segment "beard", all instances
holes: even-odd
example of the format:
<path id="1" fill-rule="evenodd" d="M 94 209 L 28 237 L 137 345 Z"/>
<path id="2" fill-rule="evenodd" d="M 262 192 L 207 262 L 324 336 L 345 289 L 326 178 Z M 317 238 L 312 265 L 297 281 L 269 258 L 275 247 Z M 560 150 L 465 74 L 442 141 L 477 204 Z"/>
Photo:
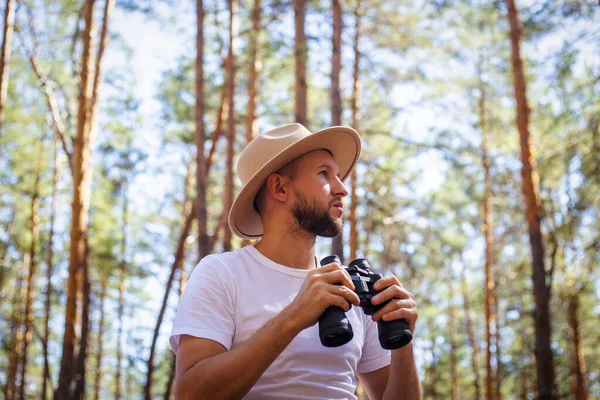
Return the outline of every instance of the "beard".
<path id="1" fill-rule="evenodd" d="M 314 235 L 324 237 L 335 237 L 341 233 L 343 225 L 342 218 L 334 219 L 329 213 L 329 208 L 316 200 L 311 203 L 301 193 L 294 189 L 297 199 L 296 203 L 292 209 L 292 213 L 296 221 L 296 227 L 305 232 Z"/>

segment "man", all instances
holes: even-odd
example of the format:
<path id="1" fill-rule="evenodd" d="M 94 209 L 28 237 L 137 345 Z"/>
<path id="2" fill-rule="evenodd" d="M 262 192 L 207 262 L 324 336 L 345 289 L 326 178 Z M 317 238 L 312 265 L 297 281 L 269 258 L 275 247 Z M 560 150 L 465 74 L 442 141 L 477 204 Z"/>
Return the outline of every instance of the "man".
<path id="1" fill-rule="evenodd" d="M 356 379 L 358 375 L 370 399 L 420 399 L 421 389 L 414 361 L 412 343 L 400 349 L 390 351 L 382 349 L 378 339 L 376 320 L 406 319 L 412 332 L 417 318 L 414 296 L 404 289 L 395 276 L 381 278 L 374 288 L 380 292 L 373 300 L 376 305 L 392 299 L 388 304 L 371 317 L 365 315 L 360 305 L 349 275 L 337 262 L 319 267 L 315 254 L 315 236 L 333 237 L 342 231 L 343 200 L 348 193 L 342 181 L 349 176 L 358 161 L 361 149 L 358 132 L 346 127 L 333 127 L 312 133 L 298 123 L 275 128 L 258 136 L 241 153 L 236 169 L 243 185 L 231 209 L 228 222 L 233 232 L 241 238 L 260 238 L 259 243 L 232 252 L 205 257 L 193 271 L 180 303 L 169 342 L 176 353 L 176 398 L 184 399 L 355 399 Z M 345 310 L 354 332 L 353 340 L 339 347 L 325 347 L 320 343 L 317 320 L 328 306 L 338 306 Z"/>

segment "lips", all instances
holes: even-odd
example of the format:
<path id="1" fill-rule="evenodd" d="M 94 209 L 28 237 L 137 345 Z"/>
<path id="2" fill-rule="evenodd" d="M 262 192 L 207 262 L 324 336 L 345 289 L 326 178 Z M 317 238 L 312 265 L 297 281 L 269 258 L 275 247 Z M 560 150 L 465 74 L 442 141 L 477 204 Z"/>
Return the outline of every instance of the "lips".
<path id="1" fill-rule="evenodd" d="M 335 202 L 332 206 L 340 209 L 343 211 L 344 209 L 344 205 L 343 203 L 338 201 L 339 202 Z"/>

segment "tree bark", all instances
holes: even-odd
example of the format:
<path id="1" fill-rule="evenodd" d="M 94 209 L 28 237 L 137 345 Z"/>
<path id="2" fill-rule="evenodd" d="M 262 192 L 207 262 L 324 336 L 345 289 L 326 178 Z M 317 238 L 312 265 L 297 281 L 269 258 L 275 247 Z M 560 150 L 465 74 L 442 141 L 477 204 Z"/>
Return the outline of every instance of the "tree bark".
<path id="1" fill-rule="evenodd" d="M 431 363 L 428 367 L 428 374 L 430 378 L 431 382 L 431 398 L 435 400 L 439 400 L 439 395 L 437 385 L 438 387 L 438 379 L 437 360 L 435 354 L 435 337 L 432 341 L 430 350 L 432 359 Z"/>
<path id="2" fill-rule="evenodd" d="M 73 172 L 73 183 L 74 193 L 72 205 L 71 235 L 70 250 L 67 284 L 67 302 L 65 316 L 65 325 L 59 384 L 55 394 L 55 400 L 71 399 L 72 395 L 72 387 L 74 379 L 74 366 L 77 358 L 74 353 L 77 340 L 75 329 L 75 322 L 78 311 L 77 299 L 81 293 L 82 287 L 83 272 L 86 268 L 87 260 L 87 240 L 90 200 L 90 192 L 92 172 L 91 168 L 92 112 L 92 76 L 90 69 L 93 64 L 92 43 L 94 0 L 86 0 L 84 13 L 85 25 L 83 37 L 83 46 L 77 126 L 77 138 L 75 142 Z"/>
<path id="3" fill-rule="evenodd" d="M 216 144 L 218 140 L 223 133 L 223 120 L 225 120 L 228 112 L 227 88 L 225 84 L 222 91 L 221 101 L 217 116 L 216 128 L 213 133 L 211 147 L 207 158 L 206 159 L 206 175 L 208 180 L 208 172 L 210 168 L 214 154 L 216 150 Z M 224 70 L 226 67 L 226 61 L 224 64 Z"/>
<path id="4" fill-rule="evenodd" d="M 121 386 L 122 365 L 123 351 L 122 347 L 123 343 L 123 331 L 125 307 L 126 277 L 127 279 L 127 260 L 126 256 L 127 248 L 127 232 L 129 219 L 128 216 L 128 207 L 127 184 L 125 184 L 123 188 L 123 202 L 122 207 L 123 223 L 121 228 L 122 232 L 121 241 L 121 256 L 119 286 L 119 297 L 118 316 L 119 326 L 117 340 L 117 365 L 115 377 L 115 399 L 120 399 L 122 395 Z"/>
<path id="5" fill-rule="evenodd" d="M 188 165 L 186 177 L 184 186 L 185 190 L 182 213 L 184 220 L 183 227 L 174 256 L 176 260 L 172 265 L 170 274 L 166 285 L 160 312 L 155 328 L 149 358 L 147 364 L 147 381 L 144 394 L 146 399 L 152 399 L 152 393 L 154 365 L 154 359 L 156 344 L 170 293 L 176 271 L 180 269 L 180 297 L 182 293 L 183 280 L 185 280 L 185 272 L 183 268 L 183 264 L 185 256 L 185 243 L 191 229 L 192 222 L 197 214 L 195 208 L 197 204 L 192 194 L 192 165 Z M 171 388 L 167 388 L 168 393 Z"/>
<path id="6" fill-rule="evenodd" d="M 261 0 L 254 0 L 252 12 L 252 27 L 249 40 L 249 59 L 248 82 L 248 102 L 247 113 L 245 122 L 246 138 L 246 145 L 258 134 L 258 127 L 256 119 L 256 108 L 258 97 L 257 92 L 258 80 L 258 76 L 261 70 L 260 53 L 261 44 L 260 39 L 260 33 L 262 28 L 261 21 Z M 242 246 L 252 244 L 251 240 L 243 239 Z"/>
<path id="7" fill-rule="evenodd" d="M 102 26 L 100 36 L 100 41 L 98 46 L 94 72 L 91 106 L 91 119 L 90 128 L 91 130 L 97 112 L 99 91 L 101 77 L 103 56 L 109 39 L 108 30 L 108 25 L 113 8 L 114 8 L 115 0 L 106 0 L 104 9 Z"/>
<path id="8" fill-rule="evenodd" d="M 204 149 L 205 145 L 205 137 L 204 116 L 205 110 L 204 87 L 203 69 L 204 63 L 204 13 L 203 0 L 196 0 L 197 31 L 196 40 L 196 44 L 197 52 L 196 56 L 195 97 L 195 132 L 196 154 L 196 216 L 198 223 L 198 255 L 199 260 L 208 254 L 207 215 L 206 188 L 207 186 L 206 162 Z"/>
<path id="9" fill-rule="evenodd" d="M 35 50 L 29 57 L 32 67 L 43 87 L 43 90 L 53 123 L 55 134 L 60 140 L 64 151 L 68 159 L 71 174 L 73 174 L 73 154 L 72 145 L 65 128 L 64 122 L 59 109 L 57 100 L 54 91 L 52 82 L 49 79 L 41 70 L 36 57 L 34 56 Z"/>
<path id="10" fill-rule="evenodd" d="M 171 400 L 173 397 L 175 376 L 176 370 L 176 358 L 174 353 L 170 352 L 168 356 L 169 361 L 167 362 L 170 366 L 168 378 L 166 386 L 164 395 L 163 396 L 163 400 Z"/>
<path id="11" fill-rule="evenodd" d="M 89 314 L 91 289 L 91 285 L 89 275 L 89 265 L 87 255 L 88 250 L 87 237 L 86 234 L 85 253 L 85 261 L 82 266 L 82 290 L 81 337 L 78 358 L 75 368 L 74 374 L 76 383 L 75 398 L 83 400 L 85 396 L 86 380 L 86 364 L 89 336 Z M 94 134 L 93 133 L 95 117 L 97 113 L 99 91 L 101 76 L 101 70 L 104 53 L 108 39 L 108 24 L 114 5 L 114 0 L 106 0 L 103 14 L 102 25 L 95 63 L 92 83 L 91 98 L 87 107 L 89 111 L 87 126 L 89 133 L 90 149 Z M 91 149 L 90 151 L 90 174 L 91 176 Z M 89 211 L 89 199 L 88 201 L 88 213 Z"/>
<path id="12" fill-rule="evenodd" d="M 352 122 L 352 126 L 355 130 L 359 131 L 361 93 L 361 89 L 359 77 L 360 69 L 360 55 L 359 46 L 361 31 L 361 19 L 364 12 L 362 0 L 358 0 L 355 12 L 355 31 L 353 48 L 354 54 L 353 77 L 353 89 L 351 101 Z M 350 211 L 349 219 L 350 223 L 350 260 L 356 260 L 359 241 L 358 239 L 357 214 L 358 203 L 357 188 L 357 173 L 356 168 L 352 171 L 351 178 L 351 188 Z"/>
<path id="13" fill-rule="evenodd" d="M 537 383 L 540 400 L 552 400 L 557 397 L 551 340 L 551 325 L 549 307 L 549 299 L 550 295 L 546 280 L 546 275 L 544 255 L 544 246 L 541 229 L 542 215 L 541 202 L 539 194 L 539 179 L 534 146 L 530 137 L 529 126 L 529 111 L 526 93 L 526 82 L 520 48 L 522 37 L 522 26 L 517 8 L 514 0 L 506 0 L 508 8 L 508 18 L 510 26 L 510 32 L 513 78 L 516 103 L 516 121 L 520 137 L 520 141 L 522 168 L 522 189 L 526 203 L 526 218 L 528 223 L 530 243 L 532 250 L 532 269 L 533 291 L 535 302 L 535 345 L 536 367 L 538 376 Z"/>
<path id="14" fill-rule="evenodd" d="M 235 112 L 234 105 L 235 83 L 235 59 L 236 45 L 238 33 L 238 8 L 239 4 L 238 0 L 228 0 L 228 4 L 230 13 L 229 24 L 229 49 L 227 61 L 227 96 L 229 107 L 228 106 L 227 129 L 227 162 L 225 182 L 224 203 L 224 209 L 228 215 L 233 202 L 234 191 L 233 170 L 234 149 L 235 139 Z M 223 241 L 223 250 L 226 252 L 232 250 L 232 233 L 230 229 L 225 229 Z"/>
<path id="15" fill-rule="evenodd" d="M 172 396 L 176 370 L 176 359 L 174 354 L 170 351 L 170 366 L 169 375 L 165 391 L 163 398 L 165 400 L 171 400 Z M 188 277 L 187 272 L 183 266 L 178 270 L 180 271 L 179 290 L 179 296 L 181 300 L 185 287 L 187 283 Z"/>
<path id="16" fill-rule="evenodd" d="M 496 400 L 502 400 L 502 394 L 501 390 L 502 386 L 502 378 L 503 370 L 502 372 L 501 352 L 502 352 L 500 344 L 500 329 L 501 325 L 500 318 L 501 314 L 497 298 L 495 293 L 494 297 L 495 311 L 494 317 L 495 325 L 495 330 L 494 339 L 496 347 L 496 361 L 495 370 L 496 396 Z M 498 286 L 497 283 L 496 281 L 496 286 Z"/>
<path id="17" fill-rule="evenodd" d="M 4 130 L 5 110 L 7 100 L 9 77 L 9 72 L 11 60 L 11 44 L 14 27 L 16 0 L 6 0 L 4 19 L 3 39 L 0 54 L 0 153 L 1 155 L 2 134 Z"/>
<path id="18" fill-rule="evenodd" d="M 9 365 L 7 375 L 7 382 L 5 390 L 5 395 L 7 400 L 13 400 L 17 398 L 17 385 L 16 387 L 18 369 L 23 341 L 22 320 L 22 314 L 21 305 L 25 295 L 24 291 L 23 276 L 19 270 L 17 273 L 17 282 L 12 302 L 13 308 L 11 318 L 11 332 L 9 360 Z M 24 256 L 23 265 L 28 265 L 28 254 Z"/>
<path id="19" fill-rule="evenodd" d="M 466 325 L 468 338 L 472 348 L 471 359 L 473 370 L 475 391 L 476 393 L 476 400 L 481 400 L 481 392 L 480 383 L 481 379 L 480 375 L 479 354 L 479 348 L 476 337 L 472 319 L 471 320 L 472 310 L 471 300 L 468 292 L 467 283 L 464 275 L 464 267 L 461 271 L 461 293 L 464 299 L 465 317 L 465 323 Z"/>
<path id="20" fill-rule="evenodd" d="M 484 84 L 480 80 L 479 121 L 482 138 L 481 146 L 482 162 L 484 173 L 484 184 L 485 188 L 483 202 L 483 221 L 482 228 L 485 241 L 485 306 L 486 328 L 486 399 L 492 400 L 496 399 L 496 385 L 494 371 L 492 364 L 492 347 L 494 344 L 493 335 L 496 329 L 495 298 L 495 282 L 493 270 L 494 243 L 493 226 L 493 215 L 492 206 L 493 204 L 492 185 L 490 173 L 490 159 L 488 154 L 487 137 L 486 93 Z"/>
<path id="21" fill-rule="evenodd" d="M 175 274 L 178 269 L 181 269 L 185 255 L 185 248 L 186 240 L 189 235 L 191 225 L 195 215 L 194 208 L 184 203 L 184 212 L 185 220 L 176 248 L 174 261 L 171 267 L 171 271 L 167 281 L 158 319 L 154 330 L 150 353 L 147 364 L 147 372 L 146 383 L 144 391 L 144 396 L 145 400 L 151 400 L 152 396 L 151 392 L 153 384 L 154 361 L 155 351 L 161 324 L 163 320 Z"/>
<path id="22" fill-rule="evenodd" d="M 41 167 L 40 162 L 41 158 L 37 159 L 35 176 L 31 202 L 31 216 L 29 222 L 31 230 L 31 239 L 29 251 L 29 261 L 27 283 L 25 302 L 25 317 L 23 331 L 23 339 L 21 371 L 21 380 L 19 390 L 19 399 L 26 399 L 27 374 L 28 370 L 28 352 L 32 337 L 33 310 L 32 310 L 34 294 L 34 278 L 36 274 L 38 264 L 37 255 L 37 251 L 40 227 L 39 203 L 40 201 L 40 173 Z M 44 137 L 41 144 L 43 145 Z"/>
<path id="23" fill-rule="evenodd" d="M 28 23 L 34 48 L 29 52 L 28 57 L 33 70 L 40 82 L 41 88 L 44 94 L 52 120 L 55 133 L 62 143 L 63 149 L 68 159 L 71 174 L 73 175 L 73 144 L 70 136 L 66 131 L 64 119 L 61 113 L 54 91 L 55 84 L 41 68 L 38 61 L 37 56 L 40 47 L 37 33 L 35 29 L 35 25 L 34 16 L 31 9 L 27 8 L 29 18 Z M 78 15 L 76 27 L 76 35 L 79 36 L 79 22 L 85 8 L 85 3 Z M 75 114 L 70 110 L 74 108 L 72 99 L 67 99 L 67 104 L 69 111 L 69 115 Z M 76 77 L 74 71 L 74 79 Z"/>
<path id="24" fill-rule="evenodd" d="M 454 292 L 452 282 L 451 280 L 448 289 L 448 298 L 450 303 L 448 308 L 449 326 L 450 354 L 449 366 L 450 370 L 451 386 L 452 400 L 459 400 L 459 392 L 457 368 L 457 361 L 456 326 L 455 307 L 451 300 Z"/>
<path id="25" fill-rule="evenodd" d="M 104 337 L 104 323 L 105 317 L 104 306 L 106 294 L 107 280 L 106 276 L 101 277 L 100 302 L 100 318 L 98 328 L 98 347 L 96 355 L 96 372 L 94 384 L 94 399 L 99 400 L 103 372 L 102 367 L 102 363 L 104 348 L 103 349 Z"/>
<path id="26" fill-rule="evenodd" d="M 254 0 L 252 12 L 252 28 L 249 40 L 249 55 L 248 86 L 248 103 L 247 114 L 245 123 L 246 137 L 246 143 L 249 143 L 258 133 L 258 127 L 256 121 L 256 113 L 258 81 L 258 77 L 261 69 L 260 54 L 261 43 L 260 38 L 260 34 L 262 29 L 261 18 L 261 0 Z"/>
<path id="27" fill-rule="evenodd" d="M 579 296 L 576 292 L 568 298 L 568 322 L 572 346 L 571 379 L 571 385 L 574 400 L 587 400 L 588 397 L 586 377 L 587 371 L 583 348 L 580 338 L 580 323 L 578 314 L 579 310 Z"/>
<path id="28" fill-rule="evenodd" d="M 342 116 L 342 108 L 340 82 L 341 65 L 342 27 L 342 0 L 332 0 L 333 31 L 332 40 L 332 58 L 331 81 L 331 118 L 333 126 L 338 126 L 342 124 L 341 120 Z M 345 263 L 344 250 L 344 236 L 342 227 L 341 233 L 332 239 L 332 247 L 331 252 L 339 257 L 343 264 Z"/>
<path id="29" fill-rule="evenodd" d="M 529 389 L 529 382 L 527 370 L 527 363 L 525 362 L 525 358 L 529 352 L 526 344 L 527 338 L 523 321 L 519 321 L 518 332 L 521 342 L 520 357 L 523 362 L 521 365 L 522 370 L 518 373 L 518 390 L 519 388 L 518 399 L 521 400 L 525 400 L 529 399 L 528 395 Z"/>
<path id="30" fill-rule="evenodd" d="M 52 183 L 52 200 L 50 220 L 50 228 L 48 242 L 48 252 L 47 259 L 46 282 L 45 304 L 44 325 L 44 343 L 43 347 L 44 361 L 44 371 L 42 387 L 42 400 L 47 400 L 47 387 L 49 383 L 50 372 L 48 354 L 48 345 L 50 333 L 50 329 L 49 324 L 51 308 L 51 298 L 53 290 L 51 280 L 53 272 L 53 252 L 54 230 L 54 225 L 56 210 L 58 207 L 58 191 L 57 187 L 60 174 L 60 165 L 57 148 L 56 139 L 52 139 L 54 146 L 54 165 Z"/>
<path id="31" fill-rule="evenodd" d="M 7 277 L 7 273 L 10 267 L 9 260 L 10 260 L 9 249 L 14 229 L 15 215 L 15 209 L 11 210 L 9 218 L 5 226 L 6 226 L 5 230 L 7 238 L 6 242 L 0 242 L 1 247 L 2 245 L 2 251 L 1 249 L 3 255 L 0 259 L 0 288 L 5 288 L 4 283 Z M 0 289 L 0 295 L 3 291 L 3 289 Z"/>
<path id="32" fill-rule="evenodd" d="M 306 0 L 293 0 L 294 8 L 295 36 L 294 48 L 295 64 L 295 121 L 307 127 L 308 123 L 307 116 L 307 84 L 306 71 L 308 52 L 305 30 L 306 4 Z"/>
<path id="33" fill-rule="evenodd" d="M 91 286 L 89 272 L 88 254 L 89 250 L 88 244 L 86 242 L 85 257 L 86 261 L 83 265 L 82 276 L 82 281 L 81 296 L 82 300 L 81 323 L 81 332 L 79 348 L 76 361 L 74 374 L 75 386 L 75 390 L 73 398 L 77 400 L 84 400 L 85 396 L 86 380 L 86 363 L 89 338 L 89 318 L 91 295 Z"/>

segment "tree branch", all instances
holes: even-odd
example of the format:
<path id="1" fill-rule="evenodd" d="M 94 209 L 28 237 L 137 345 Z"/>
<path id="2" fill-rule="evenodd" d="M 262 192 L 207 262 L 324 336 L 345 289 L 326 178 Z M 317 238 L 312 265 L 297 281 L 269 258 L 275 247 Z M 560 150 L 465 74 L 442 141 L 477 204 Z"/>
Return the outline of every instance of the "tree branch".
<path id="1" fill-rule="evenodd" d="M 27 9 L 29 29 L 32 37 L 33 45 L 33 50 L 28 50 L 22 37 L 22 33 L 17 24 L 15 29 L 29 60 L 33 70 L 40 81 L 40 85 L 46 98 L 47 102 L 54 126 L 55 134 L 60 140 L 64 151 L 67 156 L 71 172 L 73 169 L 73 159 L 72 140 L 66 130 L 64 122 L 59 109 L 58 102 L 55 95 L 53 86 L 55 82 L 51 80 L 48 76 L 40 67 L 37 56 L 39 47 L 37 35 L 34 26 L 33 17 L 30 6 L 23 2 Z"/>

